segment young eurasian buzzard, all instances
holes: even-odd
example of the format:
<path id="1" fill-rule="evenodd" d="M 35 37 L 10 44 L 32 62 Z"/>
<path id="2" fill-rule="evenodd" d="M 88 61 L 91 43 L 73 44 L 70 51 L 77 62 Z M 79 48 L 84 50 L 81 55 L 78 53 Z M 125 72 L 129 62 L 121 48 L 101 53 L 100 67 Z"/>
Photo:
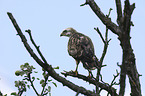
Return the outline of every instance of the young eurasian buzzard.
<path id="1" fill-rule="evenodd" d="M 62 32 L 60 36 L 65 36 L 69 37 L 68 47 L 68 51 L 69 55 L 73 57 L 76 61 L 76 69 L 75 71 L 77 75 L 78 64 L 81 62 L 79 61 L 81 61 L 83 65 L 83 67 L 89 71 L 89 76 L 90 74 L 90 70 L 92 70 L 98 68 L 98 61 L 94 53 L 94 47 L 92 42 L 90 38 L 87 36 L 83 34 L 76 31 L 76 30 L 72 28 L 68 28 L 66 29 Z"/>

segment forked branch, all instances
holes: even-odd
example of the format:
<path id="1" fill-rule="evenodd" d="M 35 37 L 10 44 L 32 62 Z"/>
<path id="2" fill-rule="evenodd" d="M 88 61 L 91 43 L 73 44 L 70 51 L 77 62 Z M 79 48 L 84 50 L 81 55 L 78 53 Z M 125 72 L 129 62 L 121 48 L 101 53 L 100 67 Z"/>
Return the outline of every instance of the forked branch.
<path id="1" fill-rule="evenodd" d="M 94 0 L 86 0 L 85 4 L 80 5 L 83 6 L 88 4 L 96 15 L 97 15 L 104 25 L 106 25 L 108 29 L 109 29 L 115 34 L 119 35 L 121 32 L 120 28 L 106 16 L 104 14 Z"/>
<path id="2" fill-rule="evenodd" d="M 77 75 L 73 72 L 62 72 L 63 75 L 67 77 L 68 76 L 74 77 L 85 81 L 89 83 L 90 84 L 92 84 L 99 87 L 104 90 L 105 90 L 110 94 L 112 95 L 110 96 L 118 96 L 117 92 L 116 94 L 116 89 L 106 83 L 102 82 L 104 83 L 98 82 L 96 82 L 96 78 L 92 78 L 84 76 L 85 75 L 77 74 Z"/>

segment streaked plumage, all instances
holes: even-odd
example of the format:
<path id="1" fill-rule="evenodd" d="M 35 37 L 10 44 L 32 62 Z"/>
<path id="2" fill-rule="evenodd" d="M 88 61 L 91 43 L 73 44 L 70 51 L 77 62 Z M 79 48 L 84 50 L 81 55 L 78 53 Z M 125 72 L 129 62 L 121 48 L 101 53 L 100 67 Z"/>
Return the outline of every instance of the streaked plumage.
<path id="1" fill-rule="evenodd" d="M 90 74 L 90 70 L 96 69 L 98 66 L 97 59 L 94 53 L 94 47 L 92 42 L 90 38 L 87 36 L 83 34 L 76 31 L 76 30 L 72 28 L 68 28 L 66 29 L 62 32 L 60 36 L 65 36 L 69 37 L 68 47 L 68 51 L 69 55 L 73 57 L 76 61 L 76 65 L 77 64 L 75 72 L 77 72 L 78 65 L 81 60 L 82 63 L 84 68 L 88 70 Z"/>

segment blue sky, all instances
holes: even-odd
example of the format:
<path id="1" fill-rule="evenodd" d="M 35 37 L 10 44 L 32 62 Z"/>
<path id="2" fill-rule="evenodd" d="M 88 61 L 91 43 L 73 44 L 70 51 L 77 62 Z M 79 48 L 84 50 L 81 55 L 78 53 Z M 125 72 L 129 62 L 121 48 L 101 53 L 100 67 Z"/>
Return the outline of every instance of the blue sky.
<path id="1" fill-rule="evenodd" d="M 61 72 L 65 69 L 67 71 L 75 69 L 75 60 L 67 54 L 67 46 L 68 38 L 62 37 L 60 39 L 60 34 L 62 30 L 68 27 L 72 27 L 76 29 L 76 30 L 85 34 L 91 38 L 94 44 L 95 48 L 95 53 L 98 58 L 100 58 L 102 53 L 103 45 L 102 41 L 97 33 L 93 28 L 98 26 L 101 31 L 103 35 L 105 31 L 105 27 L 98 18 L 88 6 L 81 7 L 79 6 L 85 2 L 85 0 L 35 0 L 1 0 L 0 5 L 0 27 L 1 31 L 0 40 L 1 47 L 0 48 L 1 57 L 0 70 L 0 89 L 5 93 L 9 93 L 13 91 L 18 91 L 14 86 L 14 81 L 21 78 L 16 77 L 14 73 L 18 70 L 20 65 L 27 62 L 31 65 L 35 66 L 40 73 L 41 69 L 36 63 L 30 56 L 24 47 L 20 39 L 16 34 L 16 31 L 13 26 L 6 13 L 11 12 L 17 21 L 20 27 L 23 32 L 28 29 L 31 29 L 33 37 L 39 46 L 41 50 L 50 65 L 51 63 L 53 67 L 58 66 L 61 68 L 56 72 Z M 144 3 L 145 5 L 145 0 L 130 0 L 132 4 L 134 1 L 136 4 L 136 8 L 132 16 L 132 20 L 135 26 L 131 28 L 131 37 L 132 37 L 131 41 L 134 51 L 136 58 L 138 72 L 143 75 L 140 79 L 142 87 L 142 93 L 145 93 L 144 89 L 145 89 L 145 76 L 144 78 L 145 73 L 144 69 L 145 65 L 144 64 L 145 60 L 143 55 L 145 54 L 145 46 L 144 42 L 145 40 L 144 36 L 145 36 L 144 28 L 145 14 L 143 11 L 145 8 Z M 111 82 L 115 73 L 118 68 L 116 64 L 118 61 L 121 65 L 122 52 L 116 35 L 109 31 L 109 38 L 112 39 L 109 45 L 108 51 L 103 63 L 108 65 L 102 71 L 103 78 L 105 82 Z M 116 15 L 115 0 L 96 0 L 101 9 L 105 13 L 103 14 L 108 14 L 109 7 L 113 9 L 111 13 L 111 18 L 116 24 Z M 52 84 L 52 96 L 59 96 L 61 93 L 64 96 L 73 96 L 77 94 L 61 84 L 54 80 L 58 86 L 56 89 Z M 87 83 L 77 79 L 69 77 L 67 78 L 75 83 L 85 87 L 90 90 L 91 90 L 95 87 Z M 88 72 L 82 67 L 81 63 L 78 70 L 80 74 L 88 75 Z M 35 93 L 30 89 L 25 95 L 29 96 Z M 130 90 L 127 82 L 126 88 L 127 92 L 126 91 L 126 96 L 127 96 Z M 39 91 L 40 90 L 39 83 L 35 83 Z M 41 73 L 36 76 L 40 77 Z M 27 37 L 29 35 L 25 33 Z M 115 88 L 119 88 L 116 85 Z M 95 71 L 92 72 L 95 74 Z"/>

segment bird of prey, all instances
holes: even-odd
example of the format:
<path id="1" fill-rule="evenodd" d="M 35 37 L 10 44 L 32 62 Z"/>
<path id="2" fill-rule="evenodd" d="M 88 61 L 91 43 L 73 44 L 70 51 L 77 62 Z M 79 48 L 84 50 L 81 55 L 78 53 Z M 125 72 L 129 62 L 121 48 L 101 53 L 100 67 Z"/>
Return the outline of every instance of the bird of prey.
<path id="1" fill-rule="evenodd" d="M 77 71 L 79 63 L 82 62 L 84 68 L 88 70 L 89 72 L 89 77 L 91 73 L 91 70 L 93 70 L 97 68 L 98 68 L 98 60 L 95 55 L 94 52 L 94 47 L 92 42 L 90 38 L 87 36 L 83 34 L 76 31 L 76 30 L 72 28 L 68 28 L 66 29 L 62 32 L 60 36 L 64 36 L 69 37 L 68 47 L 68 51 L 69 55 L 73 57 L 76 61 L 76 67 L 75 71 L 76 75 L 78 73 Z"/>

